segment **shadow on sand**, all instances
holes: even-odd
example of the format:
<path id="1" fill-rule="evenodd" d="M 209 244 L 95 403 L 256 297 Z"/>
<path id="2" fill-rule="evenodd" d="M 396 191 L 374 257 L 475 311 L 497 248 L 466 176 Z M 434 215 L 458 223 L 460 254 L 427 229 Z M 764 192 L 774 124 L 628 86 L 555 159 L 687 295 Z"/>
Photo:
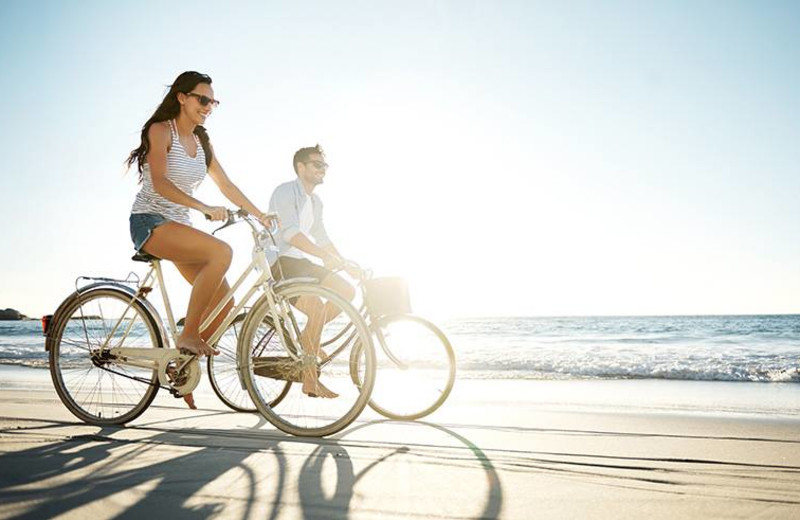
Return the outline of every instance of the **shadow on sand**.
<path id="1" fill-rule="evenodd" d="M 8 442 L 38 442 L 38 446 L 20 451 L 7 451 L 0 456 L 0 504 L 16 518 L 41 518 L 67 514 L 83 516 L 98 500 L 103 500 L 103 513 L 116 517 L 140 518 L 150 516 L 176 519 L 205 518 L 219 514 L 235 518 L 265 517 L 277 518 L 285 502 L 295 502 L 294 497 L 287 497 L 287 491 L 297 491 L 303 518 L 349 519 L 355 485 L 387 460 L 408 455 L 413 448 L 397 444 L 350 442 L 345 438 L 352 433 L 386 421 L 376 421 L 349 428 L 336 439 L 303 439 L 286 436 L 279 432 L 259 430 L 265 422 L 258 416 L 258 423 L 246 430 L 198 429 L 168 429 L 152 424 L 130 428 L 80 426 L 84 434 L 68 436 L 64 430 L 74 431 L 75 423 L 57 422 L 0 430 Z M 488 489 L 471 491 L 486 493 L 481 518 L 496 518 L 501 508 L 502 492 L 498 476 L 488 457 L 469 440 L 443 427 L 417 424 L 444 432 L 468 447 L 487 476 Z M 374 451 L 367 452 L 368 464 L 356 472 L 348 449 L 365 449 L 378 449 L 382 455 L 373 457 Z M 256 471 L 246 460 L 255 453 L 274 457 L 273 471 Z M 136 440 L 118 435 L 126 429 L 143 433 Z M 293 461 L 287 459 L 307 452 L 310 445 L 313 452 Z M 231 493 L 219 493 L 220 488 L 231 488 Z M 288 481 L 288 474 L 296 474 L 296 481 Z M 295 473 L 289 471 L 290 464 L 296 468 Z"/>

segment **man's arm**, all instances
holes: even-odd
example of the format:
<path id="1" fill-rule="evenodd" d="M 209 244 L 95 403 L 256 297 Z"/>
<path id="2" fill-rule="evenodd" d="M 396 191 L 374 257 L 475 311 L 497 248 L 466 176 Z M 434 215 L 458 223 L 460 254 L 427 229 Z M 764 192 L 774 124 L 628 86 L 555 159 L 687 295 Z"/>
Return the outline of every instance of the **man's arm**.
<path id="1" fill-rule="evenodd" d="M 289 240 L 289 244 L 306 253 L 321 259 L 326 267 L 330 269 L 336 268 L 341 264 L 342 260 L 335 248 L 330 243 L 324 247 L 314 244 L 303 232 L 298 232 Z"/>
<path id="2" fill-rule="evenodd" d="M 323 213 L 323 205 L 321 199 L 312 195 L 313 210 L 314 214 L 314 222 L 310 230 L 311 235 L 316 243 L 317 247 L 322 250 L 322 255 L 303 250 L 305 252 L 321 258 L 328 268 L 333 268 L 337 267 L 343 262 L 343 258 L 329 237 L 324 224 Z"/>
<path id="3" fill-rule="evenodd" d="M 278 214 L 280 221 L 280 228 L 279 235 L 281 239 L 288 243 L 290 243 L 292 237 L 300 231 L 299 214 L 295 202 L 293 193 L 291 188 L 287 183 L 279 186 L 274 190 L 269 203 L 269 212 Z"/>

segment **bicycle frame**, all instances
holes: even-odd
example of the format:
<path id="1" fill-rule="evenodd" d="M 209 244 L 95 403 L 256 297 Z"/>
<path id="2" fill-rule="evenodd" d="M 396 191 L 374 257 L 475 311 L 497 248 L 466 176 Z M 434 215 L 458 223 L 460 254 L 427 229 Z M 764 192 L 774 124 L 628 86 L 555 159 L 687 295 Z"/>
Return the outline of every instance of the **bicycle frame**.
<path id="1" fill-rule="evenodd" d="M 269 305 L 271 315 L 279 340 L 287 353 L 294 361 L 300 360 L 302 350 L 293 345 L 289 346 L 281 323 L 294 323 L 291 339 L 295 342 L 300 333 L 294 320 L 282 320 L 283 317 L 276 304 L 272 288 L 277 285 L 271 273 L 264 249 L 261 243 L 268 231 L 259 232 L 248 218 L 244 216 L 243 220 L 250 225 L 253 235 L 254 243 L 251 262 L 201 325 L 200 330 L 205 330 L 218 318 L 227 304 L 232 301 L 236 292 L 254 271 L 260 272 L 258 277 L 236 306 L 228 312 L 224 319 L 207 341 L 211 345 L 216 344 L 229 325 L 233 322 L 242 309 L 250 303 L 256 292 L 263 290 Z M 192 361 L 198 359 L 196 355 L 181 354 L 169 348 L 162 352 L 148 348 L 114 347 L 107 344 L 124 320 L 127 313 L 137 298 L 145 299 L 153 289 L 154 284 L 158 285 L 167 316 L 169 331 L 173 344 L 177 347 L 178 331 L 161 268 L 161 260 L 153 258 L 150 262 L 150 269 L 139 284 L 127 307 L 113 329 L 102 349 L 107 350 L 122 364 L 154 369 L 158 371 L 161 383 L 169 386 L 165 368 L 166 364 L 173 360 L 178 362 L 177 371 L 181 370 Z M 124 341 L 133 326 L 132 321 L 119 342 Z M 169 345 L 169 339 L 165 334 L 164 340 Z M 160 321 L 160 317 L 156 314 L 155 318 Z"/>

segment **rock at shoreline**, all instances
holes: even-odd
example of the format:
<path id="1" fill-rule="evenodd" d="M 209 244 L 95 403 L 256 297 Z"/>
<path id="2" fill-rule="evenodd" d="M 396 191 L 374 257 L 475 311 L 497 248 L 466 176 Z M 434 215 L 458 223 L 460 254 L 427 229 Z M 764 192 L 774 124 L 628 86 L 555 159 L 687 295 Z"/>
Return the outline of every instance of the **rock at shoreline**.
<path id="1" fill-rule="evenodd" d="M 26 319 L 28 318 L 15 309 L 8 308 L 4 310 L 0 310 L 0 320 L 9 321 L 16 321 Z"/>

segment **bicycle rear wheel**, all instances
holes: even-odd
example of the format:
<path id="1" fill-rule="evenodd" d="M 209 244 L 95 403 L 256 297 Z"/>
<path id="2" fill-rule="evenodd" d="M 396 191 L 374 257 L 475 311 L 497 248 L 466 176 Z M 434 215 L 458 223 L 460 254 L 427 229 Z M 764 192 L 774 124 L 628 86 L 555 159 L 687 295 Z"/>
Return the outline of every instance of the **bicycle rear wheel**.
<path id="1" fill-rule="evenodd" d="M 451 392 L 455 378 L 455 357 L 453 349 L 444 333 L 431 322 L 413 315 L 394 315 L 378 319 L 373 325 L 377 350 L 377 377 L 369 404 L 371 408 L 386 417 L 397 420 L 414 420 L 431 414 L 443 404 Z M 362 359 L 358 353 L 354 353 L 356 359 Z M 355 379 L 359 372 L 353 373 Z"/>
<path id="2" fill-rule="evenodd" d="M 332 291 L 319 285 L 298 283 L 279 287 L 275 292 L 276 305 L 281 315 L 280 322 L 288 347 L 278 341 L 270 314 L 270 307 L 265 297 L 259 301 L 250 312 L 243 340 L 239 345 L 240 361 L 247 369 L 242 371 L 250 396 L 260 413 L 280 430 L 294 435 L 319 437 L 334 434 L 347 426 L 359 415 L 366 405 L 375 379 L 374 353 L 370 337 L 363 319 L 351 304 Z M 303 392 L 302 376 L 304 367 L 317 369 L 319 381 L 339 396 L 334 398 L 313 397 Z M 307 335 L 315 322 L 322 323 L 319 343 L 323 348 L 317 360 L 305 355 L 301 344 L 309 345 Z M 274 396 L 285 387 L 287 382 L 294 382 L 278 406 L 270 404 Z M 308 316 L 297 307 L 311 301 L 316 303 L 313 312 L 307 308 Z M 357 367 L 350 367 L 354 349 L 358 350 Z M 354 382 L 350 375 L 353 370 L 359 371 L 359 380 Z M 351 333 L 338 334 L 349 325 Z M 260 353 L 253 357 L 252 352 Z"/>
<path id="3" fill-rule="evenodd" d="M 54 318 L 48 337 L 50 372 L 57 393 L 64 404 L 75 416 L 87 423 L 99 425 L 118 425 L 127 423 L 139 416 L 151 403 L 159 388 L 157 370 L 120 364 L 108 353 L 111 347 L 163 348 L 162 338 L 155 318 L 145 306 L 130 293 L 121 289 L 103 287 L 72 294 L 62 305 Z"/>
<path id="4" fill-rule="evenodd" d="M 219 350 L 220 354 L 216 356 L 208 356 L 207 366 L 210 382 L 213 390 L 224 404 L 235 411 L 249 413 L 257 411 L 244 384 L 244 380 L 237 360 L 238 344 L 242 334 L 242 330 L 245 314 L 236 317 L 220 338 L 215 346 Z M 277 337 L 272 337 L 265 332 L 272 329 L 271 320 L 268 316 L 264 318 L 263 328 L 264 332 L 262 337 L 265 341 L 256 344 L 257 350 L 250 355 L 261 356 L 263 351 L 273 351 L 276 345 L 280 349 L 280 342 Z M 269 402 L 270 406 L 276 406 L 289 390 L 292 382 L 284 382 L 283 387 L 276 385 L 274 398 Z"/>

